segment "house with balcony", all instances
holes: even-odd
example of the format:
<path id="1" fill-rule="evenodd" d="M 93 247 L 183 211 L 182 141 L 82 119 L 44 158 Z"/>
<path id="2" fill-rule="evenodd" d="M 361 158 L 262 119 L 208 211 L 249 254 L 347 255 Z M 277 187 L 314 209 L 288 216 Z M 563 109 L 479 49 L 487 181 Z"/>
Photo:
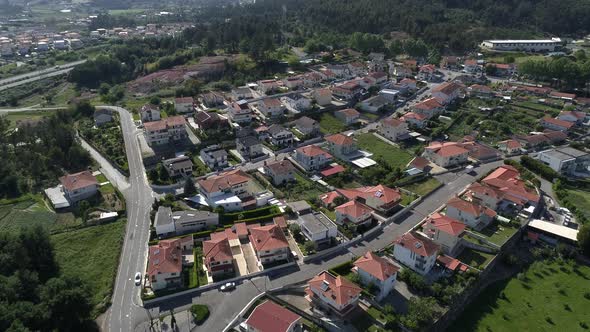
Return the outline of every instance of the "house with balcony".
<path id="1" fill-rule="evenodd" d="M 353 155 L 355 155 L 358 149 L 352 137 L 341 134 L 335 134 L 326 137 L 327 147 L 331 154 L 335 156 L 340 159 L 347 160 Z"/>
<path id="2" fill-rule="evenodd" d="M 63 194 L 70 204 L 74 204 L 82 200 L 90 198 L 98 193 L 99 183 L 89 170 L 76 173 L 67 174 L 59 178 L 63 190 Z"/>
<path id="3" fill-rule="evenodd" d="M 290 253 L 289 244 L 283 232 L 279 226 L 273 224 L 271 225 L 255 227 L 250 228 L 250 234 L 249 239 L 257 258 L 259 265 L 269 264 L 282 261 L 287 261 Z"/>
<path id="4" fill-rule="evenodd" d="M 427 124 L 428 121 L 428 117 L 426 115 L 412 112 L 409 112 L 405 114 L 399 119 L 401 120 L 409 125 L 416 126 L 414 127 L 421 128 L 425 128 Z"/>
<path id="5" fill-rule="evenodd" d="M 186 156 L 179 156 L 179 157 L 167 159 L 162 161 L 162 164 L 170 177 L 173 178 L 179 177 L 183 177 L 183 178 L 192 176 L 193 164 L 190 158 Z"/>
<path id="6" fill-rule="evenodd" d="M 296 149 L 295 155 L 295 159 L 297 163 L 307 171 L 315 171 L 320 170 L 324 168 L 330 164 L 333 160 L 333 156 L 319 147 L 314 145 L 309 145 Z"/>
<path id="7" fill-rule="evenodd" d="M 279 90 L 279 87 L 282 86 L 282 81 L 280 84 L 278 80 L 272 79 L 268 79 L 270 80 L 262 80 L 257 82 L 259 91 L 264 94 L 268 94 Z"/>
<path id="8" fill-rule="evenodd" d="M 228 155 L 226 151 L 219 145 L 211 145 L 207 147 L 200 150 L 200 156 L 203 161 L 208 168 L 212 170 L 220 170 L 225 168 L 229 166 Z"/>
<path id="9" fill-rule="evenodd" d="M 394 142 L 408 138 L 409 138 L 409 133 L 408 128 L 408 124 L 399 119 L 389 117 L 381 120 L 379 128 L 379 133 L 386 138 Z"/>
<path id="10" fill-rule="evenodd" d="M 459 253 L 462 248 L 461 240 L 465 232 L 466 226 L 464 223 L 437 212 L 427 218 L 423 225 L 423 231 L 428 237 L 439 245 L 443 253 L 454 257 Z"/>
<path id="11" fill-rule="evenodd" d="M 378 185 L 376 186 L 369 186 L 356 188 L 342 189 L 336 189 L 337 192 L 349 200 L 355 200 L 370 207 L 374 210 L 382 214 L 388 214 L 398 208 L 401 200 L 401 194 L 398 190 L 382 185 Z"/>
<path id="12" fill-rule="evenodd" d="M 228 237 L 220 236 L 202 242 L 203 250 L 203 266 L 206 272 L 210 277 L 214 278 L 230 276 L 233 276 L 235 272 L 234 267 L 234 260 L 232 251 Z"/>
<path id="13" fill-rule="evenodd" d="M 378 289 L 376 300 L 380 301 L 386 297 L 394 289 L 398 271 L 400 268 L 387 258 L 378 256 L 378 255 L 370 251 L 355 261 L 352 271 L 359 276 L 360 283 L 366 286 L 372 285 Z"/>
<path id="14" fill-rule="evenodd" d="M 362 290 L 359 286 L 341 276 L 335 276 L 325 270 L 309 281 L 308 286 L 305 290 L 306 294 L 306 299 L 310 302 L 312 306 L 317 307 L 333 312 L 339 316 L 342 317 L 353 311 L 357 306 Z"/>
<path id="15" fill-rule="evenodd" d="M 393 255 L 397 261 L 408 267 L 420 275 L 427 275 L 435 265 L 440 246 L 430 239 L 420 233 L 412 231 L 404 234 L 397 238 L 394 242 L 394 250 Z"/>
<path id="16" fill-rule="evenodd" d="M 264 171 L 267 176 L 271 178 L 272 182 L 276 186 L 284 185 L 291 182 L 295 182 L 296 180 L 295 176 L 296 170 L 292 163 L 288 160 L 284 160 L 274 161 L 264 161 Z"/>
<path id="17" fill-rule="evenodd" d="M 351 228 L 355 229 L 360 226 L 369 226 L 373 219 L 372 215 L 373 209 L 366 205 L 356 200 L 351 200 L 335 208 L 336 218 L 336 223 L 349 226 Z"/>
<path id="18" fill-rule="evenodd" d="M 279 98 L 266 98 L 258 102 L 258 110 L 267 117 L 274 118 L 278 117 L 283 116 L 286 109 L 285 105 L 281 101 Z"/>
<path id="19" fill-rule="evenodd" d="M 542 162 L 558 173 L 570 176 L 574 176 L 587 177 L 590 173 L 590 154 L 586 152 L 568 146 L 559 148 L 551 149 L 539 152 L 537 159 Z"/>
<path id="20" fill-rule="evenodd" d="M 440 114 L 444 111 L 444 107 L 437 99 L 433 98 L 429 98 L 416 104 L 411 108 L 414 113 L 419 114 L 425 115 L 429 119 L 436 115 Z"/>
<path id="21" fill-rule="evenodd" d="M 300 112 L 304 112 L 310 110 L 312 106 L 311 104 L 311 100 L 299 93 L 294 93 L 296 94 L 292 94 L 282 97 L 281 99 L 284 105 L 295 111 Z"/>
<path id="22" fill-rule="evenodd" d="M 240 100 L 232 103 L 227 109 L 227 114 L 232 122 L 240 124 L 250 123 L 252 120 L 253 114 L 252 116 L 252 111 L 248 104 L 247 100 Z"/>
<path id="23" fill-rule="evenodd" d="M 199 192 L 203 196 L 210 208 L 223 207 L 225 211 L 240 211 L 243 209 L 242 200 L 255 195 L 252 179 L 242 170 L 237 169 L 231 171 L 223 172 L 198 181 Z"/>
<path id="24" fill-rule="evenodd" d="M 220 93 L 214 91 L 212 92 L 205 93 L 200 96 L 201 101 L 206 107 L 210 108 L 219 107 L 224 105 L 224 100 L 225 100 L 224 96 Z M 244 98 L 238 98 L 241 99 L 246 99 Z"/>
<path id="25" fill-rule="evenodd" d="M 246 332 L 298 332 L 303 330 L 300 323 L 301 317 L 284 307 L 269 300 L 266 300 L 255 308 L 245 322 L 240 325 L 240 330 Z"/>
<path id="26" fill-rule="evenodd" d="M 438 85 L 432 89 L 432 95 L 439 103 L 443 105 L 447 105 L 451 103 L 457 99 L 460 95 L 463 89 L 463 87 L 457 83 L 453 82 L 445 82 Z"/>
<path id="27" fill-rule="evenodd" d="M 465 149 L 459 142 L 441 142 L 435 141 L 425 148 L 423 156 L 430 161 L 443 168 L 448 168 L 461 165 L 467 163 L 468 160 L 469 150 Z"/>
<path id="28" fill-rule="evenodd" d="M 326 106 L 331 104 L 332 98 L 332 91 L 328 88 L 320 88 L 314 90 L 311 95 L 318 105 L 322 106 Z"/>
<path id="29" fill-rule="evenodd" d="M 178 98 L 175 98 L 174 102 L 174 106 L 177 113 L 182 114 L 186 114 L 191 113 L 191 115 L 194 111 L 194 101 L 193 97 L 182 97 Z"/>
<path id="30" fill-rule="evenodd" d="M 192 235 L 184 238 L 171 239 L 167 240 L 162 240 L 156 245 L 149 246 L 148 255 L 147 277 L 153 291 L 179 288 L 183 287 L 182 267 L 183 267 L 182 250 L 192 250 L 193 246 L 193 240 Z"/>
<path id="31" fill-rule="evenodd" d="M 235 143 L 236 141 L 236 149 L 241 156 L 246 160 L 250 160 L 258 157 L 264 155 L 262 144 L 258 138 L 253 130 L 243 129 L 237 133 Z"/>
<path id="32" fill-rule="evenodd" d="M 455 197 L 447 202 L 446 215 L 451 218 L 455 219 L 464 223 L 469 227 L 477 231 L 480 231 L 490 225 L 495 218 L 497 214 L 495 211 L 487 207 L 477 200 L 467 201 L 457 197 Z"/>
<path id="33" fill-rule="evenodd" d="M 337 224 L 335 224 L 327 217 L 323 213 L 311 211 L 313 212 L 308 212 L 299 214 L 297 221 L 301 229 L 301 231 L 306 238 L 314 243 L 316 249 L 327 247 L 334 241 L 338 234 Z"/>
<path id="34" fill-rule="evenodd" d="M 154 105 L 150 104 L 147 104 L 142 106 L 139 112 L 142 123 L 157 121 L 161 119 L 160 115 L 160 111 L 158 107 Z"/>
<path id="35" fill-rule="evenodd" d="M 320 127 L 319 122 L 306 116 L 304 116 L 294 121 L 295 127 L 295 128 L 305 136 L 307 137 L 311 137 L 316 136 L 320 134 Z"/>
<path id="36" fill-rule="evenodd" d="M 184 116 L 175 116 L 151 122 L 144 123 L 144 132 L 148 145 L 153 146 L 166 144 L 180 141 L 188 137 L 186 130 L 186 121 Z"/>
<path id="37" fill-rule="evenodd" d="M 207 135 L 215 135 L 222 132 L 228 132 L 230 127 L 228 119 L 224 116 L 217 114 L 219 113 L 213 112 L 197 111 L 194 116 L 194 120 L 197 127 L 201 132 Z"/>
<path id="38" fill-rule="evenodd" d="M 160 239 L 175 236 L 202 231 L 212 227 L 216 227 L 219 223 L 219 217 L 217 213 L 206 211 L 191 210 L 175 211 L 173 212 L 170 207 L 159 206 L 154 221 L 154 225 L 156 233 Z"/>
<path id="39" fill-rule="evenodd" d="M 509 156 L 516 155 L 521 153 L 523 149 L 523 145 L 517 140 L 513 139 L 508 139 L 510 140 L 506 140 L 499 142 L 498 143 L 498 150 L 502 152 L 506 155 Z"/>
<path id="40" fill-rule="evenodd" d="M 284 148 L 293 145 L 294 141 L 294 137 L 293 133 L 282 126 L 278 124 L 274 124 L 269 127 L 267 131 L 271 144 L 279 148 Z"/>
<path id="41" fill-rule="evenodd" d="M 426 64 L 426 65 L 421 66 L 416 77 L 419 80 L 428 82 L 434 80 L 436 72 L 436 68 L 434 65 L 430 64 Z"/>
<path id="42" fill-rule="evenodd" d="M 347 108 L 349 109 L 345 109 L 334 112 L 334 116 L 338 119 L 342 121 L 346 126 L 351 125 L 357 122 L 360 118 L 360 113 L 356 110 L 352 108 Z"/>

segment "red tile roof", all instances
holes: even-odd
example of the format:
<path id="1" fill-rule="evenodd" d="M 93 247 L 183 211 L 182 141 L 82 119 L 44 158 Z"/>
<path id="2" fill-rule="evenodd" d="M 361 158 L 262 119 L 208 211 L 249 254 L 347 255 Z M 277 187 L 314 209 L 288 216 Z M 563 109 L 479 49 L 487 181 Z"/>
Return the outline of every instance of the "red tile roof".
<path id="1" fill-rule="evenodd" d="M 343 196 L 336 191 L 333 191 L 323 194 L 320 195 L 319 198 L 325 205 L 329 205 L 333 203 L 335 198 L 338 197 Z"/>
<path id="2" fill-rule="evenodd" d="M 337 166 L 331 166 L 328 168 L 320 172 L 324 177 L 328 177 L 345 171 L 345 169 L 344 167 L 340 165 L 335 165 Z"/>
<path id="3" fill-rule="evenodd" d="M 542 122 L 547 123 L 564 128 L 569 129 L 574 126 L 574 124 L 570 122 L 562 120 L 549 117 L 544 117 L 542 120 Z"/>
<path id="4" fill-rule="evenodd" d="M 516 140 L 512 139 L 508 139 L 510 140 L 505 140 L 498 143 L 505 144 L 507 148 L 511 149 L 515 149 L 522 148 L 522 147 L 521 143 Z"/>
<path id="5" fill-rule="evenodd" d="M 492 91 L 493 90 L 489 87 L 484 85 L 474 84 L 469 87 L 469 90 L 475 91 L 483 93 L 491 93 Z"/>
<path id="6" fill-rule="evenodd" d="M 180 247 L 180 243 L 183 242 L 183 239 L 171 239 L 167 240 L 162 240 L 156 245 L 149 246 L 147 274 L 151 277 L 161 273 L 180 273 L 182 270 L 182 255 Z"/>
<path id="7" fill-rule="evenodd" d="M 362 270 L 368 273 L 378 279 L 384 281 L 388 279 L 399 271 L 399 267 L 390 262 L 384 258 L 380 257 L 369 250 L 363 257 L 356 260 L 354 264 L 357 268 Z"/>
<path id="8" fill-rule="evenodd" d="M 94 185 L 98 185 L 98 181 L 95 178 L 90 171 L 83 171 L 78 173 L 68 174 L 59 178 L 59 180 L 63 187 L 69 191 L 72 191 Z"/>
<path id="9" fill-rule="evenodd" d="M 268 98 L 262 100 L 262 104 L 263 104 L 267 107 L 281 107 L 282 105 L 281 101 L 277 98 Z"/>
<path id="10" fill-rule="evenodd" d="M 355 200 L 351 200 L 337 207 L 334 209 L 342 214 L 356 218 L 360 217 L 366 214 L 370 214 L 373 210 L 370 207 Z"/>
<path id="11" fill-rule="evenodd" d="M 455 197 L 447 202 L 447 205 L 455 208 L 462 211 L 470 214 L 476 217 L 478 217 L 483 214 L 493 218 L 497 215 L 496 212 L 482 205 L 480 205 L 474 202 L 469 202 L 459 198 Z"/>
<path id="12" fill-rule="evenodd" d="M 404 121 L 406 121 L 409 119 L 414 119 L 420 121 L 426 120 L 428 117 L 428 116 L 424 114 L 420 114 L 412 112 L 409 112 L 404 115 L 400 118 Z"/>
<path id="13" fill-rule="evenodd" d="M 347 117 L 359 117 L 360 115 L 360 113 L 356 110 L 352 108 L 347 108 L 349 109 L 345 109 L 335 112 L 339 114 L 343 114 Z"/>
<path id="14" fill-rule="evenodd" d="M 219 238 L 203 241 L 203 255 L 205 259 L 206 264 L 213 262 L 227 261 L 231 261 L 233 258 L 232 252 L 228 238 Z"/>
<path id="15" fill-rule="evenodd" d="M 435 98 L 429 98 L 414 105 L 413 108 L 421 110 L 431 110 L 439 108 L 443 107 L 442 106 Z"/>
<path id="16" fill-rule="evenodd" d="M 381 121 L 383 125 L 386 125 L 392 127 L 397 127 L 404 123 L 404 122 L 399 119 L 393 118 L 386 118 Z"/>
<path id="17" fill-rule="evenodd" d="M 350 137 L 339 133 L 337 134 L 331 135 L 326 137 L 325 139 L 329 142 L 333 143 L 337 145 L 350 145 L 354 144 L 354 140 Z"/>
<path id="18" fill-rule="evenodd" d="M 274 175 L 285 174 L 295 171 L 295 167 L 293 165 L 290 161 L 285 159 L 285 160 L 276 161 L 267 163 L 265 167 L 271 170 L 271 171 Z"/>
<path id="19" fill-rule="evenodd" d="M 198 185 L 208 193 L 224 190 L 230 188 L 235 185 L 249 181 L 250 177 L 246 173 L 241 170 L 231 170 L 233 171 L 224 172 L 208 177 L 210 178 L 199 180 Z"/>
<path id="20" fill-rule="evenodd" d="M 443 157 L 447 157 L 459 155 L 468 153 L 469 151 L 461 146 L 461 144 L 456 142 L 441 142 L 435 141 L 425 148 L 428 150 L 430 150 L 439 155 Z"/>
<path id="21" fill-rule="evenodd" d="M 288 242 L 281 228 L 273 224 L 274 225 L 263 226 L 252 228 L 250 230 L 250 241 L 254 248 L 257 252 L 262 251 L 274 250 L 281 248 L 288 248 L 289 246 Z"/>
<path id="22" fill-rule="evenodd" d="M 193 97 L 178 97 L 180 98 L 175 98 L 175 103 L 182 103 L 180 104 L 191 103 L 191 105 L 194 101 Z"/>
<path id="23" fill-rule="evenodd" d="M 461 261 L 458 260 L 452 257 L 445 255 L 440 255 L 437 257 L 437 261 L 444 265 L 446 268 L 452 271 L 455 271 L 458 267 L 462 265 Z"/>
<path id="24" fill-rule="evenodd" d="M 574 111 L 561 111 L 559 114 L 559 116 L 572 116 L 579 120 L 583 120 L 588 115 L 584 112 Z"/>
<path id="25" fill-rule="evenodd" d="M 459 221 L 437 212 L 432 215 L 428 218 L 426 222 L 441 231 L 456 237 L 460 235 L 465 231 L 466 225 Z"/>
<path id="26" fill-rule="evenodd" d="M 308 282 L 308 288 L 316 290 L 316 292 L 321 293 L 327 298 L 332 299 L 337 304 L 341 306 L 350 304 L 354 298 L 358 297 L 362 290 L 359 286 L 340 276 L 335 277 L 331 274 L 325 271 L 323 271 Z"/>
<path id="27" fill-rule="evenodd" d="M 430 165 L 430 162 L 426 159 L 422 157 L 415 157 L 411 162 L 410 164 L 414 167 L 418 169 L 423 170 L 428 166 Z"/>
<path id="28" fill-rule="evenodd" d="M 337 189 L 337 191 L 346 197 L 350 200 L 354 200 L 359 197 L 366 199 L 373 197 L 381 201 L 385 205 L 393 203 L 398 203 L 401 199 L 401 195 L 399 191 L 395 189 L 390 188 L 383 185 L 373 186 L 363 187 L 351 189 Z"/>
<path id="29" fill-rule="evenodd" d="M 256 307 L 246 321 L 247 325 L 259 332 L 287 332 L 291 326 L 298 321 L 301 317 L 287 309 L 269 300 L 267 300 Z"/>
<path id="30" fill-rule="evenodd" d="M 517 169 L 509 165 L 503 165 L 498 168 L 481 181 L 488 186 L 493 188 L 501 194 L 503 198 L 510 199 L 514 201 L 515 197 L 519 200 L 525 199 L 535 203 L 539 201 L 540 197 L 531 189 L 527 188 L 525 182 L 520 179 L 520 174 Z"/>
<path id="31" fill-rule="evenodd" d="M 274 224 L 275 224 L 283 229 L 284 229 L 288 227 L 285 216 L 281 216 L 283 215 L 275 217 L 273 219 Z"/>
<path id="32" fill-rule="evenodd" d="M 330 154 L 319 147 L 314 145 L 309 145 L 307 146 L 298 148 L 296 151 L 303 154 L 311 157 L 312 156 L 316 156 L 323 155 L 327 158 L 331 158 L 332 157 Z"/>
<path id="33" fill-rule="evenodd" d="M 549 93 L 550 96 L 565 99 L 574 99 L 576 98 L 576 94 L 572 94 L 555 91 L 553 91 Z"/>
<path id="34" fill-rule="evenodd" d="M 451 95 L 453 93 L 457 90 L 461 89 L 461 85 L 458 84 L 453 82 L 445 82 L 441 84 L 432 89 L 432 92 L 440 92 L 447 95 Z"/>
<path id="35" fill-rule="evenodd" d="M 397 238 L 394 242 L 395 245 L 399 245 L 406 248 L 411 251 L 420 256 L 426 257 L 431 256 L 435 254 L 440 250 L 440 246 L 431 240 L 423 236 L 413 232 L 408 232 Z"/>

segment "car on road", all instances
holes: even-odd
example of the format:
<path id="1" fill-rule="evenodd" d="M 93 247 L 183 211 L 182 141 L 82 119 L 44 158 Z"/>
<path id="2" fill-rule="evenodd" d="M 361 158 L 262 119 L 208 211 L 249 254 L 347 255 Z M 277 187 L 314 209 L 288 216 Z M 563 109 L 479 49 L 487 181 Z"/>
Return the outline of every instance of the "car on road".
<path id="1" fill-rule="evenodd" d="M 235 289 L 236 285 L 235 282 L 228 282 L 220 287 L 220 290 L 223 291 L 230 291 L 234 289 Z"/>
<path id="2" fill-rule="evenodd" d="M 135 275 L 135 285 L 138 286 L 141 284 L 141 273 L 139 272 L 138 271 Z"/>

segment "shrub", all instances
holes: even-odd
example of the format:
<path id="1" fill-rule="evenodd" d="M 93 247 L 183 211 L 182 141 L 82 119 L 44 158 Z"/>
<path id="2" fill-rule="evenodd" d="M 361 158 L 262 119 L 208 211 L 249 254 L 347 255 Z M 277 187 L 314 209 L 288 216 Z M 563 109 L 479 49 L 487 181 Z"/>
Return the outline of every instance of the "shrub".
<path id="1" fill-rule="evenodd" d="M 194 320 L 197 325 L 201 325 L 209 316 L 209 311 L 208 306 L 199 304 L 195 304 L 191 306 L 190 310 Z"/>

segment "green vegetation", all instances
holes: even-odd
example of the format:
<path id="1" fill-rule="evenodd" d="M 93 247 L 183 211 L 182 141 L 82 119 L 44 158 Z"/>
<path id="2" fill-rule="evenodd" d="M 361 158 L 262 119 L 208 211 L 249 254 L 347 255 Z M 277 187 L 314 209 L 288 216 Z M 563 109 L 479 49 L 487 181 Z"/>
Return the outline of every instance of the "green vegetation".
<path id="1" fill-rule="evenodd" d="M 321 187 L 307 177 L 298 172 L 295 172 L 295 176 L 296 182 L 290 183 L 271 189 L 275 194 L 279 198 L 284 198 L 288 201 L 307 200 L 311 200 L 315 199 L 323 192 Z"/>
<path id="2" fill-rule="evenodd" d="M 93 312 L 95 316 L 105 310 L 109 304 L 117 268 L 125 231 L 126 221 L 125 219 L 110 223 L 84 228 L 51 236 L 51 241 L 55 248 L 56 259 L 59 264 L 64 275 L 80 278 L 91 290 L 90 304 L 94 308 Z"/>
<path id="3" fill-rule="evenodd" d="M 570 261 L 539 261 L 534 263 L 524 272 L 509 280 L 496 283 L 487 288 L 462 314 L 448 330 L 455 331 L 539 331 L 547 330 L 576 331 L 582 330 L 584 325 L 590 324 L 586 309 L 590 301 L 587 284 L 590 277 L 590 268 Z"/>
<path id="4" fill-rule="evenodd" d="M 414 183 L 402 186 L 402 188 L 415 193 L 421 196 L 423 196 L 431 192 L 442 184 L 436 178 L 430 177 Z"/>
<path id="5" fill-rule="evenodd" d="M 406 192 L 401 192 L 401 200 L 400 204 L 403 206 L 407 206 L 417 198 L 415 195 L 404 193 Z"/>
<path id="6" fill-rule="evenodd" d="M 269 206 L 256 209 L 232 213 L 225 213 L 220 216 L 220 222 L 225 225 L 229 225 L 238 222 L 243 222 L 253 220 L 261 220 L 271 219 L 276 216 L 282 214 L 277 206 L 271 205 L 273 206 Z"/>
<path id="7" fill-rule="evenodd" d="M 553 181 L 555 179 L 560 177 L 560 175 L 550 167 L 542 162 L 525 155 L 520 158 L 520 164 L 532 172 L 544 178 L 549 181 Z"/>
<path id="8" fill-rule="evenodd" d="M 207 305 L 195 304 L 191 306 L 190 310 L 194 320 L 197 325 L 201 325 L 209 316 L 209 310 Z"/>
<path id="9" fill-rule="evenodd" d="M 580 50 L 574 54 L 575 56 L 574 60 L 568 57 L 547 58 L 524 61 L 518 67 L 519 73 L 526 75 L 536 80 L 544 81 L 548 82 L 554 80 L 559 81 L 562 87 L 569 89 L 577 87 L 584 87 L 586 82 L 590 79 L 590 62 L 584 50 Z"/>
<path id="10" fill-rule="evenodd" d="M 492 224 L 484 229 L 480 232 L 478 232 L 471 230 L 473 233 L 481 235 L 487 238 L 488 241 L 501 246 L 517 232 L 518 228 L 513 226 L 512 224 L 508 225 L 500 224 L 497 221 Z"/>
<path id="11" fill-rule="evenodd" d="M 23 112 L 14 112 L 6 113 L 3 117 L 10 122 L 9 128 L 14 128 L 23 125 L 27 123 L 31 123 L 32 124 L 43 119 L 47 117 L 52 112 L 42 111 L 25 111 Z"/>
<path id="12" fill-rule="evenodd" d="M 328 112 L 325 112 L 320 115 L 318 120 L 320 125 L 321 132 L 325 134 L 333 134 L 342 132 L 346 129 L 346 125 L 342 121 L 338 119 Z"/>
<path id="13" fill-rule="evenodd" d="M 28 195 L 11 202 L 9 201 L 5 204 L 0 204 L 0 232 L 18 232 L 21 228 L 29 226 L 39 226 L 46 230 L 49 230 L 56 226 L 56 214 L 48 210 L 43 199 L 40 195 Z"/>
<path id="14" fill-rule="evenodd" d="M 192 266 L 189 271 L 189 279 L 188 288 L 193 288 L 206 285 L 208 281 L 205 271 L 203 269 L 203 256 L 202 247 L 194 247 L 193 251 L 194 255 L 195 262 Z"/>
<path id="15" fill-rule="evenodd" d="M 407 152 L 383 141 L 371 133 L 366 133 L 356 137 L 359 148 L 373 153 L 375 158 L 382 159 L 392 168 L 404 168 L 411 159 L 413 157 Z"/>
<path id="16" fill-rule="evenodd" d="M 122 133 L 121 129 L 118 124 L 118 120 L 115 114 L 113 121 L 105 124 L 99 128 L 96 128 L 93 119 L 85 119 L 78 122 L 80 135 L 101 153 L 101 155 L 110 160 L 124 172 L 128 174 L 129 170 Z"/>
<path id="17" fill-rule="evenodd" d="M 481 270 L 495 257 L 495 254 L 491 254 L 478 251 L 469 248 L 465 248 L 457 258 L 457 259 L 466 264 L 470 266 L 475 267 Z"/>

